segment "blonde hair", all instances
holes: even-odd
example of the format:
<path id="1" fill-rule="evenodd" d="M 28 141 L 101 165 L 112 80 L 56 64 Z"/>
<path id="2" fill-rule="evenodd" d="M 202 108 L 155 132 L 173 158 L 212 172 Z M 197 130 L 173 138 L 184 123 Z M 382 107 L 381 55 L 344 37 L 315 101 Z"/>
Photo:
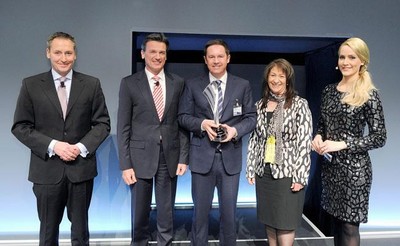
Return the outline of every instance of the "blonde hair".
<path id="1" fill-rule="evenodd" d="M 357 107 L 362 105 L 370 99 L 371 91 L 376 89 L 371 78 L 370 74 L 367 69 L 369 63 L 370 57 L 369 49 L 366 43 L 362 39 L 355 37 L 348 39 L 342 43 L 339 49 L 340 54 L 340 49 L 344 46 L 348 46 L 354 51 L 359 58 L 363 64 L 360 68 L 359 77 L 352 86 L 346 95 L 342 98 L 341 102 Z"/>

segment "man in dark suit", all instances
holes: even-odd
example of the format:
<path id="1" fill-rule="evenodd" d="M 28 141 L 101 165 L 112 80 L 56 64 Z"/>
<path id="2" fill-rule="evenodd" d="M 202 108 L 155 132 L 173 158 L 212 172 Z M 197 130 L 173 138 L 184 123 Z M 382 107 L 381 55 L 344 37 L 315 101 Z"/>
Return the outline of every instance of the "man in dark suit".
<path id="1" fill-rule="evenodd" d="M 155 183 L 155 194 L 157 210 L 157 239 L 158 245 L 171 245 L 173 237 L 173 214 L 177 181 L 177 175 L 182 175 L 186 172 L 188 157 L 188 133 L 179 128 L 177 119 L 179 100 L 184 88 L 184 80 L 176 75 L 164 70 L 169 42 L 163 34 L 155 33 L 147 36 L 143 41 L 141 55 L 145 62 L 145 69 L 122 79 L 120 87 L 117 132 L 120 164 L 123 180 L 131 187 L 132 219 L 132 245 L 147 245 L 150 238 L 149 225 L 149 220 L 152 196 L 153 182 Z"/>
<path id="2" fill-rule="evenodd" d="M 194 213 L 192 227 L 192 236 L 191 241 L 192 245 L 206 246 L 208 241 L 208 217 L 212 203 L 215 186 L 217 187 L 220 213 L 220 233 L 219 240 L 221 245 L 231 246 L 236 245 L 236 205 L 238 192 L 240 172 L 242 167 L 242 137 L 254 129 L 256 122 L 256 113 L 249 81 L 235 76 L 226 71 L 230 58 L 228 45 L 222 40 L 211 40 L 205 45 L 204 57 L 209 73 L 200 77 L 187 81 L 184 92 L 181 98 L 179 110 L 179 124 L 192 133 L 189 158 L 190 168 L 192 175 L 192 195 L 194 206 Z M 217 134 L 215 130 L 220 124 L 226 131 L 226 138 L 220 142 L 215 142 Z M 220 110 L 217 102 L 221 102 Z M 217 86 L 220 85 L 221 93 Z"/>
<path id="3" fill-rule="evenodd" d="M 74 38 L 67 33 L 57 32 L 50 36 L 47 43 L 47 57 L 50 61 L 52 67 L 51 71 L 36 75 L 23 80 L 21 89 L 16 107 L 12 132 L 18 139 L 31 150 L 31 156 L 29 172 L 29 179 L 33 184 L 33 190 L 37 199 L 38 213 L 40 221 L 40 240 L 39 245 L 53 246 L 58 245 L 59 231 L 59 225 L 63 217 L 65 206 L 71 225 L 71 245 L 89 245 L 88 211 L 93 189 L 93 179 L 97 175 L 96 158 L 96 150 L 110 132 L 110 121 L 99 79 L 77 72 L 72 70 L 76 57 L 76 44 Z M 58 97 L 58 89 L 64 95 Z"/>

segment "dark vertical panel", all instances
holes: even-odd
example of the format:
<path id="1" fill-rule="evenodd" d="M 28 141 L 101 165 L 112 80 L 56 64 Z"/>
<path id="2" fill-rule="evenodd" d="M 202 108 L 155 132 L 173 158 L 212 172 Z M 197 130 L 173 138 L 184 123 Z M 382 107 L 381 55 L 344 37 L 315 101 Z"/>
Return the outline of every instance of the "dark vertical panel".
<path id="1" fill-rule="evenodd" d="M 136 73 L 137 69 L 136 70 L 136 65 L 140 56 L 140 44 L 138 47 L 137 41 L 138 37 L 138 33 L 134 32 L 132 32 L 132 39 L 131 43 L 132 47 L 131 54 L 132 59 L 131 68 L 132 74 Z M 138 49 L 139 51 L 139 56 L 137 53 Z"/>
<path id="2" fill-rule="evenodd" d="M 306 97 L 309 103 L 309 106 L 313 116 L 313 123 L 314 129 L 316 129 L 319 116 L 321 96 L 321 93 L 325 86 L 331 83 L 338 82 L 341 78 L 340 72 L 335 69 L 337 65 L 338 55 L 337 57 L 338 48 L 341 42 L 339 42 L 329 46 L 307 53 L 305 57 L 306 76 L 307 80 L 306 85 Z M 306 191 L 306 196 L 304 208 L 304 214 L 326 235 L 332 235 L 333 231 L 332 232 L 330 217 L 320 206 L 322 188 L 321 185 L 321 168 L 322 160 L 320 156 L 314 152 L 312 152 L 311 159 L 312 161 L 310 173 L 309 184 Z"/>

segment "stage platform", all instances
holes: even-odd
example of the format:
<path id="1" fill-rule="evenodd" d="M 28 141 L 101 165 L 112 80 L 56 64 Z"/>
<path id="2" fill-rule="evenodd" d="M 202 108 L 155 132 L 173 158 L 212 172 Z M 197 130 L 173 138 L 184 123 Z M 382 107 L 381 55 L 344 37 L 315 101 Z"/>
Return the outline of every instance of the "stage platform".
<path id="1" fill-rule="evenodd" d="M 238 241 L 237 246 L 268 246 L 264 226 L 257 221 L 256 214 L 256 210 L 254 206 L 243 205 L 238 208 L 237 215 Z M 296 232 L 296 237 L 295 246 L 333 246 L 333 238 L 325 236 L 316 226 L 303 215 L 302 223 Z M 191 206 L 180 206 L 175 213 L 175 234 L 173 246 L 190 246 L 190 230 L 191 226 L 192 210 Z M 400 231 L 393 230 L 385 231 L 381 228 L 375 231 L 369 230 L 361 233 L 362 242 L 361 246 L 396 246 L 400 245 Z M 91 235 L 90 245 L 103 246 L 128 246 L 130 243 L 130 231 L 107 233 L 92 232 Z M 37 235 L 28 235 L 16 234 L 14 235 L 0 235 L 0 245 L 31 246 L 38 245 Z M 217 208 L 213 208 L 210 215 L 210 222 L 209 245 L 218 245 L 219 217 Z M 156 209 L 151 212 L 151 228 L 153 240 L 155 239 L 155 223 Z M 69 235 L 61 234 L 60 246 L 70 246 Z M 157 245 L 155 241 L 151 240 L 150 245 Z"/>

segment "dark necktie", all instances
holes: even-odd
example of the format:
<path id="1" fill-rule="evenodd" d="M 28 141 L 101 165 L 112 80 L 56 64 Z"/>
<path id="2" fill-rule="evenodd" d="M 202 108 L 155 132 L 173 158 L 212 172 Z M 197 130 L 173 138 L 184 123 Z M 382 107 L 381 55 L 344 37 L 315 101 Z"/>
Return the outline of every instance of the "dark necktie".
<path id="1" fill-rule="evenodd" d="M 57 92 L 59 99 L 63 114 L 63 116 L 64 120 L 65 120 L 67 108 L 67 93 L 65 83 L 66 79 L 65 77 L 61 77 L 59 78 L 60 84 L 57 89 Z"/>
<path id="2" fill-rule="evenodd" d="M 157 75 L 152 78 L 155 82 L 156 80 L 153 92 L 153 98 L 157 112 L 158 116 L 160 120 L 161 121 L 164 111 L 164 104 L 162 88 L 160 83 L 159 81 L 160 79 Z"/>
<path id="3" fill-rule="evenodd" d="M 223 104 L 223 97 L 221 85 L 222 81 L 220 80 L 216 80 L 215 83 L 217 86 L 217 104 L 218 116 L 220 120 L 222 116 Z"/>

